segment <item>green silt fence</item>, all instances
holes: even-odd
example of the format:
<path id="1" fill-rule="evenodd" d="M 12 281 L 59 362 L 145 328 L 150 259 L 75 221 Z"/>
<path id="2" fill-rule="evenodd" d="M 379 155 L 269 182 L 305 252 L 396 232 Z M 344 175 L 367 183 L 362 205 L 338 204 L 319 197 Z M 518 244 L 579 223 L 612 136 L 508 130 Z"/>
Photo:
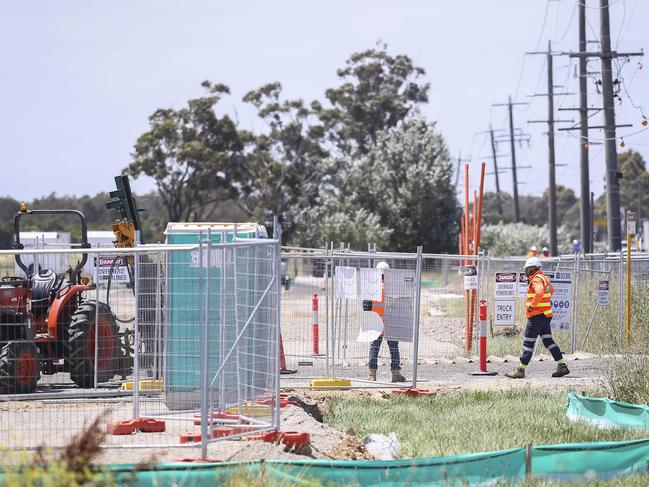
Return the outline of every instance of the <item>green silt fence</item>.
<path id="1" fill-rule="evenodd" d="M 569 419 L 585 421 L 602 428 L 626 427 L 626 428 L 649 429 L 649 407 L 622 402 L 613 401 L 606 398 L 596 398 L 581 396 L 568 392 L 568 408 L 567 415 Z"/>
<path id="2" fill-rule="evenodd" d="M 244 483 L 247 476 L 261 476 L 272 485 L 282 486 L 335 485 L 389 486 L 418 485 L 442 486 L 455 485 L 492 485 L 500 481 L 515 483 L 522 481 L 527 474 L 535 477 L 565 480 L 584 480 L 605 479 L 649 471 L 649 439 L 625 442 L 585 443 L 529 447 L 529 459 L 525 448 L 447 457 L 390 461 L 273 461 L 248 463 L 184 464 L 162 464 L 151 469 L 138 472 L 133 485 L 140 487 L 154 485 L 162 487 L 180 485 L 187 487 L 199 487 L 215 485 L 229 478 L 240 479 Z M 132 465 L 115 465 L 110 468 L 118 479 L 130 480 Z"/>

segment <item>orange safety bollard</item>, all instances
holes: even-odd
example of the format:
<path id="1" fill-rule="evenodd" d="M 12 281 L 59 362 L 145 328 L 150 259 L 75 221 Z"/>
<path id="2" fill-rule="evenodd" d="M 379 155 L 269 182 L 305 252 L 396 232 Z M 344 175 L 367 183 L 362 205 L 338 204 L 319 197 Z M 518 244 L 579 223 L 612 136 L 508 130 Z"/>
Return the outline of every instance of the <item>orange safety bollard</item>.
<path id="1" fill-rule="evenodd" d="M 312 304 L 313 318 L 312 322 L 313 332 L 313 355 L 319 355 L 319 335 L 318 310 L 319 305 L 318 298 L 318 294 L 313 294 Z"/>
<path id="2" fill-rule="evenodd" d="M 488 375 L 490 376 L 497 375 L 497 372 L 491 372 L 487 371 L 487 304 L 486 300 L 482 299 L 479 305 L 479 317 L 480 321 L 479 332 L 479 357 L 480 371 L 472 373 L 472 375 Z"/>

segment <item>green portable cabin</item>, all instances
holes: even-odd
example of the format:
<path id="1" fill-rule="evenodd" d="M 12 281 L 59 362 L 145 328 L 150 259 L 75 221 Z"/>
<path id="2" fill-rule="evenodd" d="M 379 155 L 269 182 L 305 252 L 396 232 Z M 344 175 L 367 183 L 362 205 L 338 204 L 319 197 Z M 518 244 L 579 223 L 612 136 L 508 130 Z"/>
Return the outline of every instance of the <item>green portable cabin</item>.
<path id="1" fill-rule="evenodd" d="M 168 252 L 165 268 L 165 337 L 166 341 L 164 366 L 165 400 L 167 407 L 174 410 L 196 409 L 200 403 L 201 367 L 200 359 L 202 331 L 200 313 L 209 304 L 208 327 L 209 338 L 208 342 L 209 370 L 210 381 L 218 370 L 222 357 L 236 338 L 233 313 L 235 298 L 232 261 L 223 262 L 224 252 L 214 249 L 210 256 L 210 266 L 207 268 L 207 252 L 203 252 L 202 268 L 198 266 L 199 250 L 189 251 L 181 250 Z M 214 245 L 234 240 L 235 225 L 228 223 L 168 223 L 165 233 L 167 245 L 198 244 L 200 235 L 206 242 L 209 234 Z M 267 238 L 265 227 L 252 223 L 236 224 L 237 239 L 252 239 Z M 243 295 L 236 300 L 239 307 L 254 298 Z M 254 288 L 255 282 L 248 283 L 239 283 L 239 288 L 247 289 Z M 205 297 L 209 279 L 209 303 Z M 232 366 L 224 373 L 232 375 Z"/>

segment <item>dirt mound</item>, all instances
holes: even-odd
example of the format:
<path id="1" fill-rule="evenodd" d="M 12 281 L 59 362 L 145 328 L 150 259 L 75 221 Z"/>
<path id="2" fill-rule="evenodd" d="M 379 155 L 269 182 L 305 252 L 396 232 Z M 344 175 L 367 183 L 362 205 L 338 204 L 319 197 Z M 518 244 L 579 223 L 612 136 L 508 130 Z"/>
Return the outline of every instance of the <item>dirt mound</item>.
<path id="1" fill-rule="evenodd" d="M 333 448 L 329 455 L 335 459 L 362 460 L 372 460 L 374 457 L 368 452 L 366 447 L 358 438 L 353 428 L 350 428 L 346 433 L 343 439 L 338 442 Z"/>

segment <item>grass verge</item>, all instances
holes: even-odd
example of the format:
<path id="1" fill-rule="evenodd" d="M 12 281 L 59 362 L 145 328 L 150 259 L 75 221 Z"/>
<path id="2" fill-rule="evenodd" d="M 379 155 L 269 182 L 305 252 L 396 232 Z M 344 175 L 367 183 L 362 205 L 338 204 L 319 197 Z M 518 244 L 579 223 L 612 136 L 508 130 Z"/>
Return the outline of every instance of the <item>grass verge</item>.
<path id="1" fill-rule="evenodd" d="M 566 394 L 551 394 L 530 390 L 501 392 L 470 392 L 426 398 L 395 397 L 388 400 L 369 398 L 358 399 L 342 398 L 333 398 L 329 400 L 325 421 L 335 428 L 344 431 L 352 426 L 361 437 L 371 433 L 387 434 L 396 432 L 402 446 L 402 457 L 442 456 L 520 447 L 528 443 L 545 444 L 597 441 L 618 441 L 645 438 L 647 433 L 625 429 L 601 430 L 587 424 L 569 422 L 565 414 Z"/>

